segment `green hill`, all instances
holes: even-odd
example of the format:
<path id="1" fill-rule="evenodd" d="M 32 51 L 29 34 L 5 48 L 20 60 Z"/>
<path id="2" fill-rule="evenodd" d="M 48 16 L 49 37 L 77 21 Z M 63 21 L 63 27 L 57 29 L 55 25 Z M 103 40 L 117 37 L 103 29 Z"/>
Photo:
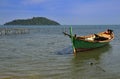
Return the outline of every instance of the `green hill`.
<path id="1" fill-rule="evenodd" d="M 34 17 L 30 19 L 20 19 L 14 20 L 10 22 L 5 23 L 4 25 L 61 25 L 57 22 L 44 17 Z"/>

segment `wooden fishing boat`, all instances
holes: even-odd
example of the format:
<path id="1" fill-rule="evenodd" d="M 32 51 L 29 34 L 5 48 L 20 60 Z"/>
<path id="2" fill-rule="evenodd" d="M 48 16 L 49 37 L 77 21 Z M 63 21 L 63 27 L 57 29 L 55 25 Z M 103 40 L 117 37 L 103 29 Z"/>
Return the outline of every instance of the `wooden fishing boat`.
<path id="1" fill-rule="evenodd" d="M 109 29 L 103 32 L 98 33 L 96 34 L 92 34 L 84 36 L 77 36 L 75 33 L 74 37 L 72 33 L 72 28 L 70 28 L 70 34 L 66 33 L 67 32 L 63 32 L 63 33 L 71 38 L 72 45 L 73 47 L 73 51 L 74 53 L 87 50 L 96 48 L 101 47 L 107 45 L 110 41 L 114 39 L 114 35 L 113 31 Z"/>

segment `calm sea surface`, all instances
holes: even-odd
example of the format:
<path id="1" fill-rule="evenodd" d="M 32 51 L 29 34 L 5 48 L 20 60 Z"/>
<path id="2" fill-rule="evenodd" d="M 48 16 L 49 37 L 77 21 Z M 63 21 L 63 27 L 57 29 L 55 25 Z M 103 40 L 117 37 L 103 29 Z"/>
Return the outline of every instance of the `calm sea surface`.
<path id="1" fill-rule="evenodd" d="M 83 52 L 81 52 L 75 56 L 74 56 L 72 52 L 72 48 L 70 39 L 66 36 L 63 35 L 62 32 L 65 31 L 69 32 L 69 26 L 0 26 L 0 28 L 22 28 L 29 29 L 31 33 L 25 34 L 18 34 L 0 35 L 0 79 L 120 79 L 120 25 L 115 25 L 111 26 L 107 25 L 100 25 L 94 26 L 84 25 L 82 26 L 72 26 L 73 28 L 73 33 L 79 34 L 80 35 L 84 35 L 92 33 L 96 33 L 108 29 L 108 28 L 114 30 L 115 34 L 115 39 L 108 46 L 89 51 Z M 93 65 L 89 64 L 93 62 Z"/>

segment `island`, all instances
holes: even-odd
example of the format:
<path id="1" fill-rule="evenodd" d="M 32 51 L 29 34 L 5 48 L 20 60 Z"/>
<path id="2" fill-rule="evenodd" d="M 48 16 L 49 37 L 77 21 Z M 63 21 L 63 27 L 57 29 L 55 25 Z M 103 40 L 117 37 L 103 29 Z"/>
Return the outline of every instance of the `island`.
<path id="1" fill-rule="evenodd" d="M 30 19 L 17 19 L 6 23 L 3 25 L 60 25 L 58 22 L 51 20 L 45 17 L 34 17 Z"/>

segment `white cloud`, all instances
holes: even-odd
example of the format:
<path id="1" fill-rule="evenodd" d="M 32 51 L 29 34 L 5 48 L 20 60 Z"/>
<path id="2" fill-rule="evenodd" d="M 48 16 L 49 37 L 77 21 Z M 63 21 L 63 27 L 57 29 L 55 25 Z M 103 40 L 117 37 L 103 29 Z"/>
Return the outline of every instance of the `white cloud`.
<path id="1" fill-rule="evenodd" d="M 27 5 L 30 4 L 30 5 L 33 4 L 39 4 L 44 2 L 48 0 L 23 0 L 23 4 Z"/>
<path id="2" fill-rule="evenodd" d="M 86 15 L 93 14 L 102 14 L 110 12 L 113 13 L 114 10 L 114 12 L 117 11 L 117 13 L 119 9 L 120 10 L 119 6 L 119 2 L 111 0 L 112 1 L 98 1 L 82 4 L 84 3 L 80 4 L 80 3 L 72 8 L 73 9 L 69 10 L 75 14 L 81 14 L 85 15 L 86 13 Z"/>

